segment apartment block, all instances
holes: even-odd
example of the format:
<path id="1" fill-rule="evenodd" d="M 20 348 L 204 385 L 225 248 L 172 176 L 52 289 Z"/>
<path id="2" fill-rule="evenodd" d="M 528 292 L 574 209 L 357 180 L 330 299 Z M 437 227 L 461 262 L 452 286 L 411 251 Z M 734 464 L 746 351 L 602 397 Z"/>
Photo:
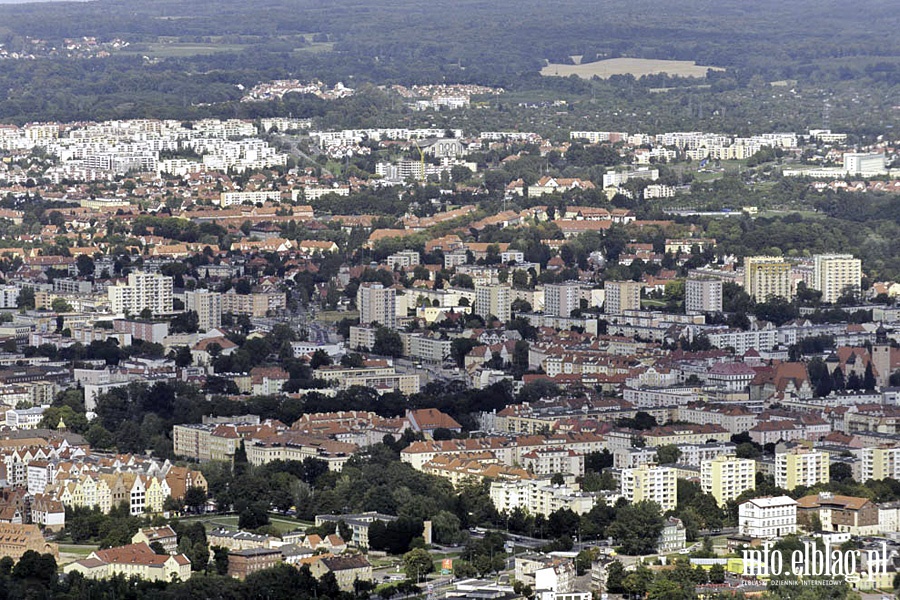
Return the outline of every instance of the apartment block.
<path id="1" fill-rule="evenodd" d="M 475 312 L 483 317 L 494 316 L 502 322 L 509 322 L 511 315 L 511 287 L 504 285 L 476 285 Z"/>
<path id="2" fill-rule="evenodd" d="M 581 290 L 581 286 L 576 282 L 569 282 L 560 284 L 546 284 L 544 287 L 544 312 L 546 315 L 566 317 L 571 316 L 572 311 L 580 308 Z"/>
<path id="3" fill-rule="evenodd" d="M 652 501 L 660 505 L 662 511 L 673 510 L 677 505 L 677 489 L 675 468 L 646 464 L 633 468 L 623 469 L 621 473 L 620 489 L 622 494 L 629 502 Z"/>
<path id="4" fill-rule="evenodd" d="M 727 502 L 736 498 L 743 492 L 749 489 L 755 489 L 756 463 L 751 459 L 740 459 L 733 455 L 721 455 L 711 460 L 701 461 L 701 485 L 703 492 L 713 495 L 720 506 L 724 506 Z"/>
<path id="5" fill-rule="evenodd" d="M 815 485 L 828 483 L 830 475 L 830 463 L 828 454 L 821 451 L 810 450 L 804 447 L 795 447 L 783 452 L 777 452 L 775 456 L 775 485 L 786 490 L 792 490 L 799 486 L 811 487 Z"/>
<path id="6" fill-rule="evenodd" d="M 369 325 L 376 323 L 395 330 L 397 324 L 396 311 L 396 291 L 392 288 L 385 288 L 381 283 L 363 282 L 358 288 L 356 300 L 360 315 L 360 325 Z"/>
<path id="7" fill-rule="evenodd" d="M 140 272 L 135 272 L 128 275 L 127 285 L 121 283 L 108 287 L 108 296 L 112 313 L 137 315 L 147 308 L 155 315 L 170 313 L 173 307 L 173 278 L 156 273 Z"/>
<path id="8" fill-rule="evenodd" d="M 685 311 L 689 314 L 694 313 L 721 312 L 723 306 L 722 295 L 723 283 L 721 280 L 709 277 L 689 277 L 685 283 Z"/>
<path id="9" fill-rule="evenodd" d="M 895 479 L 900 479 L 900 447 L 884 445 L 861 448 L 861 470 L 860 481 L 865 482 L 871 480 L 877 481 L 888 478 Z"/>
<path id="10" fill-rule="evenodd" d="M 197 312 L 199 323 L 199 329 L 207 331 L 217 328 L 221 326 L 222 308 L 222 295 L 218 293 L 203 289 L 194 291 L 185 292 L 185 310 Z"/>
<path id="11" fill-rule="evenodd" d="M 607 281 L 605 284 L 605 298 L 604 313 L 614 315 L 620 315 L 629 310 L 640 310 L 641 306 L 640 296 L 643 284 L 639 282 L 625 281 Z"/>
<path id="12" fill-rule="evenodd" d="M 767 256 L 754 256 L 744 258 L 744 287 L 746 292 L 758 302 L 763 302 L 773 297 L 792 298 L 791 275 L 791 266 L 787 261 L 779 257 Z"/>
<path id="13" fill-rule="evenodd" d="M 393 270 L 419 265 L 420 263 L 420 255 L 418 251 L 410 250 L 405 250 L 386 257 L 386 264 Z"/>
<path id="14" fill-rule="evenodd" d="M 590 493 L 577 491 L 566 485 L 553 485 L 547 477 L 542 479 L 526 479 L 515 481 L 492 481 L 490 487 L 490 497 L 496 509 L 501 512 L 510 512 L 516 508 L 522 509 L 532 514 L 540 514 L 547 516 L 558 510 L 567 508 L 580 515 L 588 512 L 598 503 L 600 496 L 596 493 Z"/>
<path id="15" fill-rule="evenodd" d="M 822 292 L 822 302 L 833 303 L 848 291 L 859 292 L 861 284 L 861 260 L 847 254 L 814 255 L 814 269 L 812 287 Z"/>
<path id="16" fill-rule="evenodd" d="M 254 317 L 265 317 L 270 313 L 285 309 L 287 300 L 285 292 L 256 292 L 246 295 L 238 294 L 232 289 L 221 296 L 223 313 L 244 314 Z"/>

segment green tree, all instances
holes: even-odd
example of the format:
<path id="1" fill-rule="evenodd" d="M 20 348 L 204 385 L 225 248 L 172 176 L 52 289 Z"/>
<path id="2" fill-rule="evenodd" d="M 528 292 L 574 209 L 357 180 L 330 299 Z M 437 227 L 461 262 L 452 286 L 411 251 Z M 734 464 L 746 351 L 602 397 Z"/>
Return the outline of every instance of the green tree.
<path id="1" fill-rule="evenodd" d="M 664 519 L 657 503 L 650 501 L 642 501 L 625 506 L 618 510 L 615 520 L 608 529 L 608 534 L 616 540 L 625 554 L 634 555 L 650 554 L 654 551 L 660 534 L 664 526 Z"/>
<path id="2" fill-rule="evenodd" d="M 52 300 L 51 305 L 51 311 L 59 313 L 68 313 L 73 311 L 73 307 L 63 298 L 57 297 Z"/>
<path id="3" fill-rule="evenodd" d="M 667 444 L 657 448 L 657 460 L 659 464 L 672 464 L 677 463 L 682 453 L 676 444 Z"/>
<path id="4" fill-rule="evenodd" d="M 378 327 L 375 332 L 375 340 L 372 352 L 379 355 L 398 357 L 403 354 L 403 345 L 399 333 L 386 327 Z"/>
<path id="5" fill-rule="evenodd" d="M 433 560 L 429 552 L 421 548 L 416 548 L 403 555 L 403 568 L 407 578 L 418 582 L 433 571 L 434 565 Z"/>

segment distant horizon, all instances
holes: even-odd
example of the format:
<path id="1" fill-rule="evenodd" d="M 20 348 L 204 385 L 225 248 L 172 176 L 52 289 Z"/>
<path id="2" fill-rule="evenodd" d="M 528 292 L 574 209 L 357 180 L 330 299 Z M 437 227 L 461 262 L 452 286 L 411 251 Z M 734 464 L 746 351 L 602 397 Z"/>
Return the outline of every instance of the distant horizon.
<path id="1" fill-rule="evenodd" d="M 97 0 L 0 0 L 0 5 L 9 4 L 41 3 L 62 2 L 78 2 L 80 3 L 96 1 Z"/>

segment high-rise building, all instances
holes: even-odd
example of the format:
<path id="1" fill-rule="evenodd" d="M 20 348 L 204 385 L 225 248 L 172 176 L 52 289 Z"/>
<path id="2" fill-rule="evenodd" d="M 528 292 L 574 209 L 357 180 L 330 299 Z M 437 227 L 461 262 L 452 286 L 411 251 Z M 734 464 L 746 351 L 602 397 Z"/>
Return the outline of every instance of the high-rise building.
<path id="1" fill-rule="evenodd" d="M 112 312 L 124 314 L 139 315 L 143 310 L 148 309 L 155 315 L 170 313 L 173 309 L 173 278 L 159 274 L 143 272 L 133 272 L 128 275 L 128 283 L 108 287 L 108 296 Z"/>
<path id="2" fill-rule="evenodd" d="M 544 313 L 551 316 L 570 317 L 572 312 L 580 307 L 581 287 L 577 282 L 568 282 L 560 284 L 546 284 L 544 287 Z"/>
<path id="3" fill-rule="evenodd" d="M 808 449 L 799 445 L 784 452 L 777 452 L 775 456 L 775 486 L 789 491 L 799 486 L 811 487 L 820 484 L 828 484 L 830 475 L 830 461 L 827 453 Z"/>
<path id="4" fill-rule="evenodd" d="M 396 290 L 392 288 L 385 288 L 382 284 L 369 282 L 360 283 L 357 293 L 357 305 L 360 315 L 360 325 L 369 325 L 373 323 L 377 323 L 392 329 L 396 328 L 397 321 L 396 314 Z"/>
<path id="5" fill-rule="evenodd" d="M 204 289 L 185 292 L 185 306 L 186 310 L 196 312 L 198 316 L 198 325 L 199 329 L 206 331 L 220 327 L 222 318 L 222 297 L 220 293 L 214 292 Z"/>
<path id="6" fill-rule="evenodd" d="M 721 312 L 723 307 L 722 296 L 723 283 L 721 280 L 709 277 L 691 277 L 686 280 L 685 287 L 685 310 L 688 314 L 695 313 Z"/>
<path id="7" fill-rule="evenodd" d="M 511 315 L 511 287 L 504 285 L 476 285 L 475 313 L 485 318 L 489 316 L 494 316 L 502 322 L 509 322 Z"/>
<path id="8" fill-rule="evenodd" d="M 861 260 L 847 254 L 814 255 L 814 267 L 812 287 L 822 292 L 822 302 L 833 303 L 845 293 L 849 291 L 858 292 L 861 286 Z"/>
<path id="9" fill-rule="evenodd" d="M 756 474 L 755 461 L 751 459 L 740 459 L 733 455 L 721 455 L 709 460 L 701 461 L 701 485 L 703 492 L 713 495 L 720 506 L 724 506 L 728 501 L 737 498 L 744 490 L 755 489 L 755 478 Z"/>
<path id="10" fill-rule="evenodd" d="M 881 445 L 861 448 L 861 472 L 860 481 L 865 482 L 870 480 L 895 479 L 900 479 L 900 447 L 889 445 Z"/>
<path id="11" fill-rule="evenodd" d="M 640 294 L 643 286 L 642 282 L 624 281 L 607 281 L 605 284 L 605 291 L 604 312 L 607 314 L 622 314 L 627 310 L 640 310 L 641 306 Z"/>
<path id="12" fill-rule="evenodd" d="M 791 267 L 789 263 L 780 257 L 766 256 L 754 256 L 744 258 L 744 287 L 746 292 L 759 303 L 774 297 L 781 297 L 789 300 L 792 296 L 791 281 Z"/>
<path id="13" fill-rule="evenodd" d="M 662 511 L 673 510 L 677 505 L 677 493 L 676 472 L 674 468 L 645 464 L 634 468 L 626 468 L 621 471 L 621 493 L 629 502 L 652 501 L 660 505 Z"/>

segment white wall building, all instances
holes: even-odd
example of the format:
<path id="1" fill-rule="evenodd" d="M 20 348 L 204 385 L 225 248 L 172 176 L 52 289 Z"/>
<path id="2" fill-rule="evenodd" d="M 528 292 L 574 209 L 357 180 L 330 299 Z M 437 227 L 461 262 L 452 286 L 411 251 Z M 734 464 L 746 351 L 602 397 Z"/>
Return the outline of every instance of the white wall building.
<path id="1" fill-rule="evenodd" d="M 780 537 L 797 532 L 797 502 L 787 496 L 779 496 L 753 499 L 743 503 L 739 507 L 739 533 L 755 538 L 764 539 Z"/>

